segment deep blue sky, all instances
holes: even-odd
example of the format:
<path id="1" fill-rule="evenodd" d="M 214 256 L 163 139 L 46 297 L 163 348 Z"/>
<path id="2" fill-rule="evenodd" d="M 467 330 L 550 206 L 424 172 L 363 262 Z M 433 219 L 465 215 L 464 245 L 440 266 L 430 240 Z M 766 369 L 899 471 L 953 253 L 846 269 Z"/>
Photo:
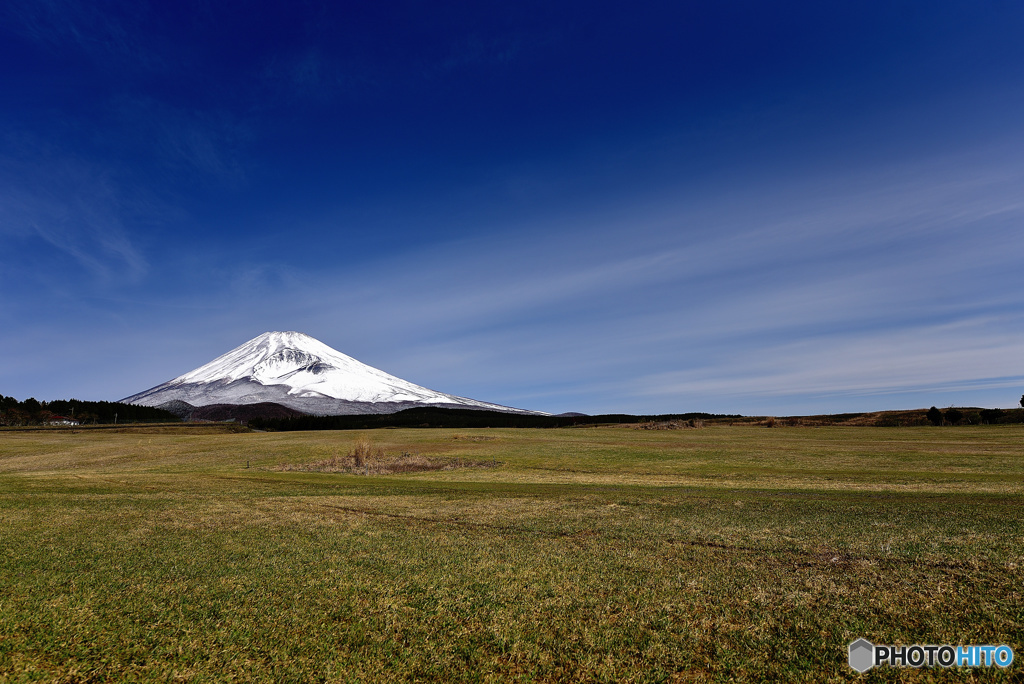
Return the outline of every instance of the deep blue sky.
<path id="1" fill-rule="evenodd" d="M 1018 2 L 627 2 L 174 3 L 14 1 L 0 8 L 0 393 L 17 397 L 117 399 L 182 374 L 266 330 L 299 330 L 378 368 L 440 391 L 546 411 L 810 413 L 940 405 L 1013 406 L 1024 391 L 1024 6 Z"/>

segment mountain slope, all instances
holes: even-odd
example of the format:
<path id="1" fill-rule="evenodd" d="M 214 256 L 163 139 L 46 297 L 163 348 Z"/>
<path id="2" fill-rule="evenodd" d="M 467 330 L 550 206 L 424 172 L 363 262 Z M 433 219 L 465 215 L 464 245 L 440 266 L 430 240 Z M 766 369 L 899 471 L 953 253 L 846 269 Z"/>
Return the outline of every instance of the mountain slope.
<path id="1" fill-rule="evenodd" d="M 418 406 L 458 407 L 529 413 L 536 413 L 438 392 L 409 382 L 362 363 L 305 334 L 296 332 L 267 332 L 234 349 L 203 366 L 167 382 L 121 400 L 127 403 L 156 406 L 177 400 L 196 406 L 215 404 L 249 404 L 273 402 L 307 413 L 326 415 L 373 413 L 387 413 Z"/>

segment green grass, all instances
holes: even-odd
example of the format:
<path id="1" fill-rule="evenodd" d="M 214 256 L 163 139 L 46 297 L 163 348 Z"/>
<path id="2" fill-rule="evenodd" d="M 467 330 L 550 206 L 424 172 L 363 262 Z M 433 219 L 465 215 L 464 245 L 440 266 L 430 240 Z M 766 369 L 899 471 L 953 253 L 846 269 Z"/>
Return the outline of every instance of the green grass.
<path id="1" fill-rule="evenodd" d="M 495 681 L 1009 681 L 1021 678 L 1019 661 L 1006 671 L 876 669 L 861 677 L 846 666 L 846 645 L 861 635 L 876 643 L 1007 643 L 1024 659 L 1023 425 L 950 428 L 763 428 L 716 426 L 701 430 L 639 431 L 622 428 L 542 430 L 382 430 L 369 432 L 243 433 L 167 428 L 116 431 L 0 432 L 0 681 L 335 681 L 396 680 Z M 500 466 L 384 476 L 279 471 L 278 465 L 311 463 L 345 453 L 362 437 L 391 453 L 409 452 L 440 459 L 500 462 Z"/>

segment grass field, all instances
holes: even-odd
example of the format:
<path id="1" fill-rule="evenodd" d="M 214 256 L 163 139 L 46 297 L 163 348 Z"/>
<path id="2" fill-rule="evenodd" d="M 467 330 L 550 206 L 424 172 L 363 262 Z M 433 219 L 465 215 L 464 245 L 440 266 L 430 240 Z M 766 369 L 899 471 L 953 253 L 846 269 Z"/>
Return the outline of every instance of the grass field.
<path id="1" fill-rule="evenodd" d="M 1024 677 L 1024 425 L 923 428 L 765 428 L 723 425 L 697 430 L 638 431 L 627 427 L 547 430 L 380 430 L 369 432 L 233 433 L 217 426 L 108 430 L 0 432 L 0 681 L 363 681 L 372 680 L 537 681 L 1021 681 Z M 1009 644 L 1018 656 L 1009 670 L 876 669 L 859 676 L 846 666 L 846 644 L 862 636 L 876 643 Z M 280 469 L 345 456 L 361 438 L 390 454 L 408 453 L 450 463 L 450 469 L 379 476 Z"/>

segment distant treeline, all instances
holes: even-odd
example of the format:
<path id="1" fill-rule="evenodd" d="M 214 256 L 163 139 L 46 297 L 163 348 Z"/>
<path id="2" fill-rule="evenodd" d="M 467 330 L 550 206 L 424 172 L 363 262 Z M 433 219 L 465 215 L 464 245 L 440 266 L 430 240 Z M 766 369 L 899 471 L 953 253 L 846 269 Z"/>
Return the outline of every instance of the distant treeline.
<path id="1" fill-rule="evenodd" d="M 933 405 L 925 415 L 927 421 L 934 425 L 967 425 L 990 424 L 1008 424 L 1024 422 L 1024 409 L 976 409 L 968 408 L 962 409 L 951 407 L 942 411 Z"/>
<path id="2" fill-rule="evenodd" d="M 61 424 L 62 418 L 84 424 L 139 423 L 180 422 L 180 418 L 165 410 L 116 402 L 69 400 L 39 401 L 34 398 L 19 401 L 13 397 L 0 395 L 0 426 L 16 426 Z"/>
<path id="3" fill-rule="evenodd" d="M 703 420 L 715 418 L 740 418 L 735 416 L 695 413 L 642 416 L 622 414 L 614 414 L 590 416 L 549 416 L 520 414 L 481 410 L 428 408 L 413 408 L 390 414 L 370 414 L 327 416 L 304 416 L 292 418 L 253 418 L 247 423 L 250 427 L 263 430 L 283 431 L 367 429 L 391 427 L 408 428 L 551 428 L 592 425 L 635 423 L 655 421 Z"/>

